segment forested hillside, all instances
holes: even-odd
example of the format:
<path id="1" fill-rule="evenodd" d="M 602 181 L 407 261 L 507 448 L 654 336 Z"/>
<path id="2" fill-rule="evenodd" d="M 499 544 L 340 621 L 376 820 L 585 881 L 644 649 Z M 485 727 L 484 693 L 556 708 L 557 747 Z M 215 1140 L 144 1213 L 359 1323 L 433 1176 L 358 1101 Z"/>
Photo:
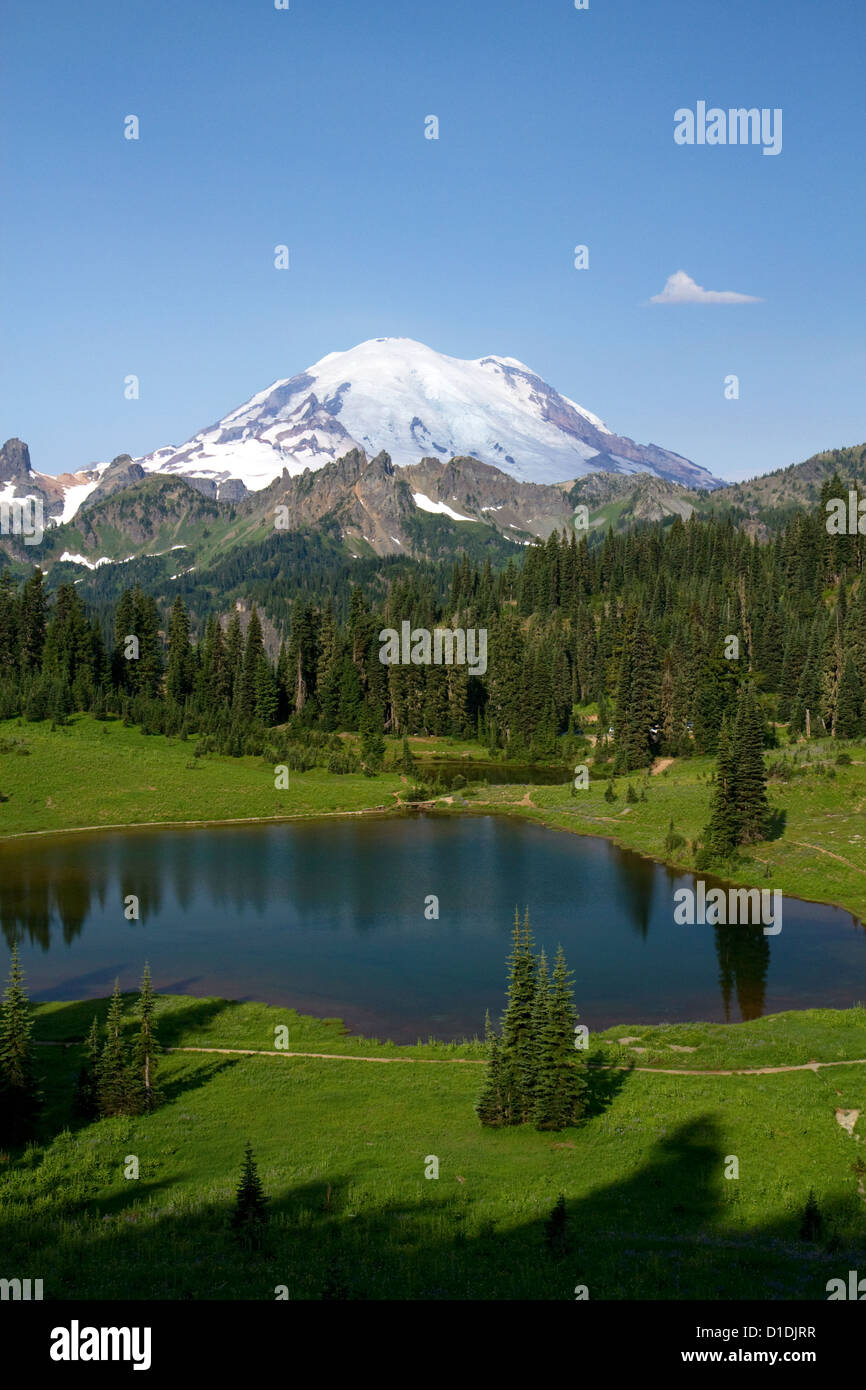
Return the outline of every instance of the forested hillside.
<path id="1" fill-rule="evenodd" d="M 796 513 L 776 537 L 761 544 L 726 520 L 683 519 L 590 539 L 557 532 L 499 569 L 464 556 L 454 564 L 380 559 L 345 565 L 334 551 L 293 535 L 269 541 L 271 568 L 243 580 L 228 557 L 223 581 L 254 607 L 248 624 L 224 601 L 218 582 L 195 590 L 192 614 L 180 589 L 169 611 L 139 587 L 90 612 L 71 583 L 49 596 L 40 571 L 19 583 L 7 571 L 0 580 L 0 717 L 61 720 L 74 710 L 119 714 L 153 731 L 204 733 L 221 749 L 238 752 L 260 748 L 265 729 L 288 723 L 291 734 L 347 732 L 472 735 L 512 755 L 557 756 L 558 742 L 597 715 L 602 757 L 610 730 L 617 771 L 647 766 L 654 756 L 715 752 L 721 723 L 746 678 L 757 692 L 765 725 L 789 721 L 792 732 L 851 737 L 862 730 L 866 681 L 866 587 L 862 582 L 864 537 L 827 534 L 825 502 L 829 496 L 847 497 L 847 483 L 826 482 L 815 511 Z M 405 621 L 414 629 L 486 629 L 488 636 L 487 670 L 473 676 L 466 665 L 384 665 L 379 633 Z M 266 657 L 256 604 L 265 609 L 283 638 L 276 663 Z"/>

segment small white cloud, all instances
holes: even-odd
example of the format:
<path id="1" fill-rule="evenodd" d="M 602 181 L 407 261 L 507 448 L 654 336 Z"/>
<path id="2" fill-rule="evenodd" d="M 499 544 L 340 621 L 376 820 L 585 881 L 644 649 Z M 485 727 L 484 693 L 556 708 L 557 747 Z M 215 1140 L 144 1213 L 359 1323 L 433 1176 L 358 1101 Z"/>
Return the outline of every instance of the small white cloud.
<path id="1" fill-rule="evenodd" d="M 684 304 L 751 303 L 763 301 L 756 297 L 731 291 L 717 291 L 707 290 L 700 286 L 684 271 L 680 270 L 669 276 L 662 293 L 652 296 L 649 303 L 662 304 Z"/>

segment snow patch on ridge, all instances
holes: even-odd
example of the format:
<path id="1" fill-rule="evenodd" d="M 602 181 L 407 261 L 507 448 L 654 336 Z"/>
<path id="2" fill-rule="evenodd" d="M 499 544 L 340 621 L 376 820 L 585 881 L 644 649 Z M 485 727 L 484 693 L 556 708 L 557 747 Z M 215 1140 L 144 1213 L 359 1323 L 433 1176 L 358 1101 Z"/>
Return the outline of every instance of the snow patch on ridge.
<path id="1" fill-rule="evenodd" d="M 447 504 L 440 502 L 435 502 L 421 493 L 412 493 L 413 500 L 418 508 L 428 513 L 443 514 L 457 521 L 475 521 L 475 518 L 462 515 L 451 508 Z"/>

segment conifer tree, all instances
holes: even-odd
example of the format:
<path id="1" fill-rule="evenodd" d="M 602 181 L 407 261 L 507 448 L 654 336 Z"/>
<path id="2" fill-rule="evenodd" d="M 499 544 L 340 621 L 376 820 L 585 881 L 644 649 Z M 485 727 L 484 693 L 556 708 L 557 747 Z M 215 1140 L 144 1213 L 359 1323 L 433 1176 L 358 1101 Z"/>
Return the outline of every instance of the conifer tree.
<path id="1" fill-rule="evenodd" d="M 8 982 L 0 1006 L 0 1140 L 11 1145 L 19 1145 L 33 1136 L 41 1109 L 42 1096 L 36 1076 L 31 1036 L 33 1025 L 31 1006 L 23 984 L 24 974 L 19 961 L 17 946 L 13 944 Z"/>
<path id="2" fill-rule="evenodd" d="M 95 1118 L 98 1113 L 97 1083 L 96 1078 L 100 1052 L 100 1038 L 98 1018 L 94 1016 L 85 1044 L 85 1059 L 78 1072 L 73 1101 L 73 1113 L 77 1118 L 87 1120 Z"/>
<path id="3" fill-rule="evenodd" d="M 26 670 L 40 669 L 45 641 L 47 602 L 44 586 L 44 576 L 38 565 L 22 590 L 19 617 L 19 649 L 22 666 Z"/>
<path id="4" fill-rule="evenodd" d="M 416 769 L 415 761 L 412 755 L 409 743 L 407 737 L 404 737 L 402 743 L 402 754 L 401 765 L 403 773 L 409 776 L 414 776 Z"/>
<path id="5" fill-rule="evenodd" d="M 485 1038 L 488 1050 L 487 1065 L 483 1087 L 475 1108 L 481 1123 L 488 1127 L 499 1127 L 510 1123 L 510 1108 L 507 1090 L 506 1060 L 503 1054 L 498 1035 L 493 1031 L 488 1010 L 485 1021 Z"/>
<path id="6" fill-rule="evenodd" d="M 512 1072 L 512 1123 L 523 1123 L 532 1113 L 535 1078 L 532 1053 L 532 1014 L 535 992 L 536 965 L 532 951 L 532 941 L 529 914 L 527 909 L 522 930 L 517 909 L 515 909 L 512 953 L 509 959 L 509 979 L 506 1007 L 502 1022 L 502 1040 Z"/>
<path id="7" fill-rule="evenodd" d="M 132 670 L 133 690 L 152 698 L 156 697 L 160 690 L 163 674 L 163 655 L 162 642 L 159 634 L 160 622 L 159 614 L 155 600 L 136 586 L 132 595 L 133 625 L 130 630 L 139 640 L 139 659 L 127 663 Z"/>
<path id="8" fill-rule="evenodd" d="M 235 1206 L 231 1220 L 231 1225 L 238 1239 L 249 1247 L 255 1248 L 260 1245 L 267 1218 L 266 1200 L 254 1157 L 251 1144 L 247 1142 L 245 1150 L 240 1181 L 237 1189 Z"/>
<path id="9" fill-rule="evenodd" d="M 748 684 L 741 692 L 733 736 L 734 776 L 739 826 L 739 842 L 747 844 L 765 839 L 768 830 L 769 810 L 766 793 L 767 776 L 763 753 L 763 729 L 760 715 L 752 687 Z"/>
<path id="10" fill-rule="evenodd" d="M 536 1128 L 540 1130 L 560 1130 L 577 1122 L 583 1113 L 585 1101 L 585 1063 L 578 1057 L 575 1047 L 575 1030 L 578 1017 L 574 1005 L 571 977 L 560 945 L 555 960 L 547 1021 L 540 1044 L 538 1070 L 535 1088 L 533 1115 Z"/>
<path id="11" fill-rule="evenodd" d="M 234 608 L 232 612 L 226 629 L 224 651 L 227 682 L 227 697 L 233 706 L 238 696 L 243 658 L 244 645 L 238 609 Z"/>
<path id="12" fill-rule="evenodd" d="M 255 604 L 253 604 L 247 629 L 238 687 L 235 693 L 235 700 L 239 714 L 246 720 L 252 719 L 256 712 L 256 679 L 261 661 L 266 661 L 264 649 L 261 624 Z"/>
<path id="13" fill-rule="evenodd" d="M 380 772 L 384 760 L 385 744 L 380 732 L 381 717 L 377 718 L 375 711 L 369 702 L 365 702 L 360 717 L 360 744 L 359 753 L 365 772 L 372 774 Z"/>
<path id="14" fill-rule="evenodd" d="M 116 981 L 106 1020 L 105 1039 L 96 1074 L 98 1108 L 101 1116 L 115 1116 L 133 1113 L 136 1108 L 135 1099 L 136 1086 L 135 1077 L 131 1074 L 125 1039 L 122 1032 L 123 1005 L 119 989 L 119 981 Z"/>
<path id="15" fill-rule="evenodd" d="M 551 987 L 546 954 L 542 948 L 537 961 L 535 988 L 532 1011 L 528 1052 L 532 1081 L 534 1105 L 546 1060 L 546 1050 L 550 1025 L 551 997 Z"/>
<path id="16" fill-rule="evenodd" d="M 160 1095 L 155 1078 L 159 1046 L 156 1036 L 154 1019 L 156 1003 L 153 991 L 149 964 L 145 963 L 137 1006 L 137 1011 L 140 1024 L 135 1046 L 134 1058 L 137 1084 L 140 1089 L 141 1108 L 148 1114 L 159 1104 Z"/>
<path id="17" fill-rule="evenodd" d="M 726 719 L 723 720 L 718 739 L 718 753 L 715 776 L 715 785 L 711 802 L 710 820 L 703 834 L 704 845 L 710 855 L 720 858 L 728 858 L 733 854 L 740 840 L 740 824 L 735 777 L 734 753 L 732 745 L 732 732 Z"/>
<path id="18" fill-rule="evenodd" d="M 190 644 L 190 625 L 186 608 L 179 593 L 175 599 L 170 615 L 168 633 L 168 658 L 166 672 L 166 693 L 168 698 L 182 705 L 192 689 L 193 679 L 193 656 Z"/>
<path id="19" fill-rule="evenodd" d="M 863 699 L 863 689 L 857 668 L 851 655 L 845 658 L 837 694 L 835 735 L 840 738 L 847 739 L 855 737 L 861 730 L 861 715 Z"/>

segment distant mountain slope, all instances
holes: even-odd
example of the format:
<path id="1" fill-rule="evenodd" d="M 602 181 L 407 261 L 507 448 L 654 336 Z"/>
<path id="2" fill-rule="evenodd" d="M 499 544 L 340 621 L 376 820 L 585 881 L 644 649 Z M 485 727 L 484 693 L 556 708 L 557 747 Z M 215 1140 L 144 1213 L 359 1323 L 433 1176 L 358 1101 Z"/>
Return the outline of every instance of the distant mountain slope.
<path id="1" fill-rule="evenodd" d="M 813 505 L 819 500 L 822 484 L 835 474 L 861 489 L 866 488 L 866 443 L 855 446 L 828 450 L 817 454 L 804 461 L 743 482 L 724 485 L 713 500 L 741 508 L 758 519 Z"/>

